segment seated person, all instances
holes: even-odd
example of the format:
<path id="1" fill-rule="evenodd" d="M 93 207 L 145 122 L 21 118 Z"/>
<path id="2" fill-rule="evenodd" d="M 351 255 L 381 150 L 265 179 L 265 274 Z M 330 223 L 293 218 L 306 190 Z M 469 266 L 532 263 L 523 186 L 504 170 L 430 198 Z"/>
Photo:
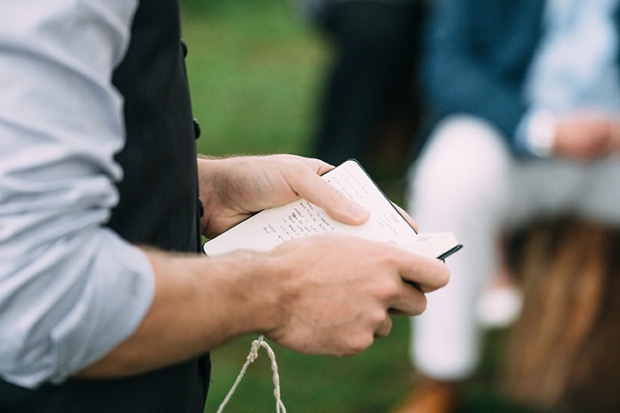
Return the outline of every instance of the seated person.
<path id="1" fill-rule="evenodd" d="M 434 126 L 420 158 L 411 168 L 408 197 L 409 209 L 423 231 L 452 230 L 465 248 L 447 262 L 453 275 L 448 287 L 429 296 L 428 310 L 424 316 L 412 321 L 411 356 L 416 369 L 441 396 L 436 397 L 446 409 L 460 383 L 475 371 L 480 351 L 480 337 L 475 311 L 477 300 L 498 258 L 498 232 L 540 218 L 569 214 L 612 225 L 620 226 L 620 125 L 617 120 L 620 109 L 620 17 L 617 0 L 580 1 L 576 0 L 515 1 L 447 0 L 438 3 L 429 26 L 429 46 L 423 63 L 427 98 L 433 114 Z M 410 404 L 400 411 L 443 411 Z M 418 397 L 412 403 L 423 402 Z"/>

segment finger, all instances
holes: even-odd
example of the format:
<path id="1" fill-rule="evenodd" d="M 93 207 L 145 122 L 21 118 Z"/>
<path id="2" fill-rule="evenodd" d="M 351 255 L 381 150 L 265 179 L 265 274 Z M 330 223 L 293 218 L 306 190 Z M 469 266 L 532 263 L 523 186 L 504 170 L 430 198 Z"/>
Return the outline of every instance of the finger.
<path id="1" fill-rule="evenodd" d="M 423 292 L 428 292 L 433 291 L 444 286 L 448 283 L 450 274 L 447 266 L 439 260 L 415 254 L 408 253 L 402 256 L 403 260 L 400 267 L 401 271 L 401 276 L 405 282 L 411 283 L 410 288 L 417 288 Z"/>
<path id="2" fill-rule="evenodd" d="M 316 174 L 320 176 L 330 171 L 336 167 L 331 164 L 317 158 L 311 158 L 295 155 L 285 155 L 288 157 L 296 160 L 302 163 L 311 169 Z"/>
<path id="3" fill-rule="evenodd" d="M 403 294 L 397 299 L 390 303 L 389 314 L 413 316 L 418 315 L 425 311 L 427 303 L 426 296 L 418 289 L 409 285 L 403 284 Z"/>
<path id="4" fill-rule="evenodd" d="M 347 198 L 344 194 L 318 175 L 316 171 L 309 168 L 300 168 L 299 173 L 295 174 L 289 178 L 289 185 L 299 196 L 324 209 L 329 216 L 343 223 L 353 225 L 359 225 L 365 222 L 369 216 L 369 211 Z M 321 168 L 325 167 L 318 164 Z"/>
<path id="5" fill-rule="evenodd" d="M 413 219 L 408 213 L 399 206 L 393 202 L 392 203 L 392 204 L 403 217 L 412 227 L 417 232 L 418 230 L 417 225 Z"/>
<path id="6" fill-rule="evenodd" d="M 382 338 L 388 336 L 392 328 L 392 321 L 390 317 L 388 317 L 390 316 L 386 317 L 384 322 L 375 330 L 374 336 L 378 338 Z"/>
<path id="7" fill-rule="evenodd" d="M 302 161 L 308 165 L 316 174 L 321 175 L 328 172 L 334 168 L 334 166 L 326 162 L 316 158 L 305 158 L 301 157 Z"/>
<path id="8" fill-rule="evenodd" d="M 391 315 L 395 315 L 399 316 L 410 315 L 398 309 L 394 308 L 390 308 L 388 311 L 389 314 Z"/>

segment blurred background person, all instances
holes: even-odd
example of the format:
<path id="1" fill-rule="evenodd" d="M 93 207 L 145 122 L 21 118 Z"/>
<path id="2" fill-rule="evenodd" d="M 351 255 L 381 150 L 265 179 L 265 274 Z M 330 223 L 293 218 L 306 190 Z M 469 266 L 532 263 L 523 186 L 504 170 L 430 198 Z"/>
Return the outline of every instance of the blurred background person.
<path id="1" fill-rule="evenodd" d="M 324 85 L 324 90 L 318 108 L 318 121 L 315 139 L 314 156 L 333 164 L 338 164 L 352 157 L 357 159 L 372 171 L 382 168 L 387 173 L 397 173 L 400 165 L 402 175 L 406 168 L 408 151 L 420 116 L 422 105 L 419 94 L 418 67 L 421 28 L 427 9 L 427 2 L 423 0 L 299 0 L 312 19 L 327 36 L 333 47 L 333 54 Z"/>
<path id="2" fill-rule="evenodd" d="M 408 191 L 409 211 L 423 231 L 453 231 L 465 248 L 449 260 L 452 276 L 447 288 L 428 297 L 428 308 L 424 316 L 412 321 L 411 358 L 421 380 L 398 411 L 422 413 L 453 410 L 458 402 L 459 385 L 473 374 L 479 361 L 480 333 L 475 311 L 478 298 L 500 256 L 498 237 L 500 231 L 519 226 L 538 218 L 568 214 L 614 226 L 620 226 L 620 65 L 620 17 L 617 0 L 534 0 L 517 2 L 510 0 L 441 0 L 435 6 L 430 20 L 427 52 L 423 61 L 423 79 L 433 127 L 419 160 L 412 165 Z"/>

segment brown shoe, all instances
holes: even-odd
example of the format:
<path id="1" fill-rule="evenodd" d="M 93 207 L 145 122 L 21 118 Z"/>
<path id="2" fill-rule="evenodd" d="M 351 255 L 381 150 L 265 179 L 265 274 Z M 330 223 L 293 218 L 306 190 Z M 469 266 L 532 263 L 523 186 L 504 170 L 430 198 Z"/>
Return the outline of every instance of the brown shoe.
<path id="1" fill-rule="evenodd" d="M 451 413 L 456 411 L 459 397 L 459 386 L 458 382 L 452 382 L 440 381 L 429 379 L 420 380 L 415 386 L 395 408 L 391 413 Z"/>

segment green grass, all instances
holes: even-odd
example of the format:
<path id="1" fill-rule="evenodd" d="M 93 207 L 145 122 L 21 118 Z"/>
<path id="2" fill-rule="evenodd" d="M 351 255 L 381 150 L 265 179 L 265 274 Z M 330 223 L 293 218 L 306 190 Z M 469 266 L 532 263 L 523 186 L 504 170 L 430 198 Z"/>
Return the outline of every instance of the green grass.
<path id="1" fill-rule="evenodd" d="M 325 66 L 329 58 L 329 46 L 321 36 L 295 12 L 289 0 L 184 0 L 182 4 L 183 16 L 183 36 L 189 48 L 187 63 L 195 117 L 200 121 L 203 133 L 197 144 L 198 152 L 210 155 L 284 153 L 307 154 L 311 151 L 315 120 L 314 116 Z M 342 413 L 387 412 L 409 388 L 412 370 L 408 360 L 409 323 L 405 317 L 395 317 L 392 333 L 355 357 L 343 358 L 300 355 L 278 346 L 273 345 L 280 368 L 282 399 L 290 412 L 337 412 Z M 258 360 L 250 367 L 226 410 L 232 412 L 267 412 L 275 410 L 270 367 L 266 353 L 261 350 Z M 240 338 L 212 352 L 213 372 L 206 412 L 214 412 L 227 393 L 245 360 L 254 336 Z M 491 349 L 477 377 L 468 389 L 466 412 L 511 412 L 492 391 L 496 361 Z M 402 199 L 402 178 L 386 182 L 379 182 L 389 196 L 398 202 Z"/>
<path id="2" fill-rule="evenodd" d="M 277 358 L 281 383 L 282 399 L 290 412 L 384 412 L 406 389 L 410 372 L 406 347 L 408 330 L 406 318 L 396 319 L 395 331 L 387 338 L 376 341 L 375 345 L 355 357 L 345 358 L 300 355 L 271 343 Z M 275 407 L 269 360 L 266 351 L 260 350 L 258 359 L 250 367 L 230 403 L 228 412 L 258 412 L 273 411 Z M 213 352 L 214 374 L 206 411 L 215 411 L 233 382 L 249 351 L 251 342 L 256 337 L 245 337 Z"/>
<path id="3" fill-rule="evenodd" d="M 280 152 L 300 154 L 308 153 L 313 126 L 316 96 L 320 89 L 322 68 L 328 56 L 328 48 L 321 38 L 287 1 L 268 1 L 212 0 L 208 1 L 186 0 L 183 4 L 184 16 L 183 37 L 189 47 L 187 63 L 195 115 L 202 127 L 203 135 L 198 142 L 198 152 L 215 155 L 273 153 Z"/>

